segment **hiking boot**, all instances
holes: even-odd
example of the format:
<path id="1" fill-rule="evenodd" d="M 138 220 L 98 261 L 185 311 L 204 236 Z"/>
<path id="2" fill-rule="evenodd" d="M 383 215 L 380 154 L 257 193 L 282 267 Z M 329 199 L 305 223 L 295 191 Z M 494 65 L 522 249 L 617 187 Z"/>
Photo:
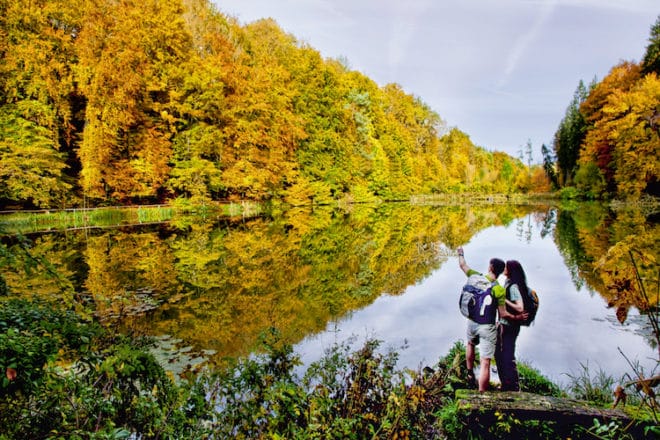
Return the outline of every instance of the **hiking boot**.
<path id="1" fill-rule="evenodd" d="M 478 387 L 474 373 L 471 370 L 469 373 L 468 371 L 466 378 L 468 389 L 477 389 Z"/>

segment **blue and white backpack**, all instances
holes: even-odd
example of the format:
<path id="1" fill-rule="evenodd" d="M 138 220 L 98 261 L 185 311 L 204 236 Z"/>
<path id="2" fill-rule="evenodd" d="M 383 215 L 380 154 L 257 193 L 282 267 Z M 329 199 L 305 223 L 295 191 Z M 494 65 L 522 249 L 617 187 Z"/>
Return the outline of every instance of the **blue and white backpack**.
<path id="1" fill-rule="evenodd" d="M 468 281 L 462 289 L 459 299 L 459 309 L 463 315 L 479 324 L 495 324 L 496 320 L 497 304 L 491 289 L 498 283 L 495 281 L 491 281 L 481 274 L 473 274 L 468 277 Z"/>

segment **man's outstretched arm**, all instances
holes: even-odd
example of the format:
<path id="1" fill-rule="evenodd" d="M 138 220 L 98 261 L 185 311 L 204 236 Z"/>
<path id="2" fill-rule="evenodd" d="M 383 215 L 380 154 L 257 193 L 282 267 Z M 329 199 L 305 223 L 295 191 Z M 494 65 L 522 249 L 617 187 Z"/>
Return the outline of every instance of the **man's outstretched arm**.
<path id="1" fill-rule="evenodd" d="M 459 247 L 457 250 L 459 258 L 459 265 L 461 269 L 467 275 L 470 270 L 470 268 L 467 264 L 464 257 L 464 251 L 462 247 Z"/>

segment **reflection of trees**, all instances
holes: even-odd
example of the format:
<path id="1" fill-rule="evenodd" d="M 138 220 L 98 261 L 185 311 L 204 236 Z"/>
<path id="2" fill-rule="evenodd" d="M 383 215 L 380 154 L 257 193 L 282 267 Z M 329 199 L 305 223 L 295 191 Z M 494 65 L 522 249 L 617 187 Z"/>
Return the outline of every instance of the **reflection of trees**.
<path id="1" fill-rule="evenodd" d="M 586 256 L 579 239 L 578 229 L 572 211 L 561 211 L 557 217 L 556 230 L 556 238 L 559 251 L 563 258 L 572 280 L 577 289 L 581 289 L 584 283 L 580 273 L 580 265 L 586 261 Z"/>
<path id="2" fill-rule="evenodd" d="M 248 354 L 264 330 L 272 326 L 279 328 L 282 336 L 292 342 L 324 329 L 328 323 L 372 302 L 383 293 L 397 295 L 429 275 L 446 260 L 447 251 L 467 242 L 482 229 L 511 222 L 529 213 L 534 208 L 505 205 L 491 205 L 484 207 L 452 206 L 412 206 L 408 204 L 383 204 L 378 206 L 354 205 L 345 210 L 317 207 L 312 210 L 291 210 L 272 218 L 224 220 L 220 223 L 196 223 L 174 228 L 115 229 L 70 235 L 65 240 L 56 235 L 41 239 L 43 250 L 58 250 L 53 258 L 58 268 L 64 267 L 77 284 L 89 292 L 101 316 L 122 315 L 124 324 L 136 331 L 149 334 L 172 334 L 198 347 L 216 349 L 219 357 Z M 136 317 L 136 312 L 153 311 Z M 15 284 L 22 282 L 16 274 Z"/>
<path id="3" fill-rule="evenodd" d="M 79 239 L 73 233 L 49 234 L 27 238 L 27 244 L 18 238 L 18 242 L 5 237 L 10 247 L 18 247 L 22 251 L 13 251 L 0 259 L 0 265 L 2 269 L 2 275 L 9 293 L 22 298 L 32 298 L 52 302 L 63 302 L 68 305 L 72 305 L 74 289 L 79 288 L 82 281 L 86 275 L 83 265 Z"/>
<path id="4" fill-rule="evenodd" d="M 530 209 L 499 206 L 480 209 L 463 207 L 412 207 L 407 204 L 384 204 L 376 207 L 357 205 L 345 212 L 327 208 L 317 208 L 312 212 L 294 209 L 275 219 L 253 219 L 246 222 L 219 227 L 198 226 L 170 238 L 169 245 L 175 255 L 177 277 L 189 293 L 175 303 L 165 305 L 149 319 L 136 322 L 150 332 L 173 334 L 196 345 L 216 349 L 219 356 L 247 354 L 263 331 L 270 326 L 278 327 L 286 339 L 295 342 L 309 334 L 323 330 L 330 321 L 369 304 L 383 293 L 398 294 L 427 276 L 445 260 L 439 255 L 440 243 L 452 248 L 466 242 L 481 229 L 510 221 Z"/>
<path id="5" fill-rule="evenodd" d="M 543 238 L 552 233 L 555 229 L 557 222 L 557 209 L 550 209 L 540 215 L 539 213 L 535 213 L 535 217 L 537 222 L 541 225 L 540 237 Z"/>
<path id="6" fill-rule="evenodd" d="M 177 287 L 173 265 L 173 257 L 167 245 L 159 236 L 157 232 L 113 230 L 97 236 L 86 237 L 86 247 L 83 253 L 88 267 L 88 273 L 84 285 L 96 304 L 97 313 L 102 317 L 113 315 L 121 315 L 151 307 L 165 296 L 172 296 L 176 294 Z"/>
<path id="7" fill-rule="evenodd" d="M 660 232 L 657 222 L 648 217 L 640 210 L 631 208 L 614 212 L 606 211 L 598 205 L 584 204 L 573 210 L 562 210 L 557 221 L 556 238 L 560 250 L 572 275 L 574 282 L 585 282 L 603 297 L 608 306 L 615 309 L 617 318 L 621 322 L 625 321 L 630 307 L 637 307 L 642 313 L 658 303 L 658 256 L 660 252 Z M 643 286 L 648 294 L 644 295 Z"/>

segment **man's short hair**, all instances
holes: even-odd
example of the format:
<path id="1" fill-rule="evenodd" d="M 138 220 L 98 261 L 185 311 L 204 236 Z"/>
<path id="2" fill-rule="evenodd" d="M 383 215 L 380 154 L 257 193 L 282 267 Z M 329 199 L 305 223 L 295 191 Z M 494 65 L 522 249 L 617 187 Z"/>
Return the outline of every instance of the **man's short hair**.
<path id="1" fill-rule="evenodd" d="M 498 277 L 501 273 L 502 274 L 505 268 L 505 262 L 502 260 L 498 258 L 493 258 L 490 260 L 490 264 L 492 268 L 493 274 Z"/>

